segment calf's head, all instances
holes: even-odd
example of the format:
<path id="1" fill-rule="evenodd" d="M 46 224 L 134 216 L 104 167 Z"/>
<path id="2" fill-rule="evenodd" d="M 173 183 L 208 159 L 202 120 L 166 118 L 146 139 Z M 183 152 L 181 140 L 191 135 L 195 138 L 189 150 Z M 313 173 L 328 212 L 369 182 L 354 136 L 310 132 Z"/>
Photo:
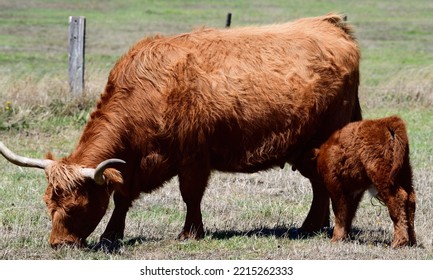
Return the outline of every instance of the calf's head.
<path id="1" fill-rule="evenodd" d="M 109 159 L 102 162 L 95 168 L 89 168 L 80 166 L 76 164 L 67 162 L 64 160 L 54 161 L 50 155 L 47 159 L 33 159 L 19 156 L 10 151 L 1 141 L 0 143 L 0 153 L 11 162 L 20 166 L 44 169 L 48 182 L 48 186 L 45 192 L 44 200 L 48 208 L 48 212 L 52 221 L 52 228 L 49 241 L 52 247 L 56 248 L 62 245 L 69 245 L 80 246 L 84 245 L 86 239 L 96 227 L 105 213 L 108 205 L 109 199 L 115 184 L 122 184 L 123 180 L 120 172 L 112 168 L 115 165 L 126 162 L 119 159 Z"/>
<path id="2" fill-rule="evenodd" d="M 311 180 L 316 181 L 320 180 L 319 175 L 317 169 L 317 158 L 320 151 L 317 147 L 307 151 L 299 157 L 296 161 L 292 166 L 292 170 L 294 171 L 298 170 L 303 176 Z"/>

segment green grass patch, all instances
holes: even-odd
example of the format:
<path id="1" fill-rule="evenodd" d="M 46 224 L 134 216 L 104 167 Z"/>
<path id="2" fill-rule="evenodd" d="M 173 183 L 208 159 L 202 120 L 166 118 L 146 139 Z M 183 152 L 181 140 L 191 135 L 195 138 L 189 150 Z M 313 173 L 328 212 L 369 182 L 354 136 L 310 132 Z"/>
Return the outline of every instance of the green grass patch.
<path id="1" fill-rule="evenodd" d="M 410 144 L 411 163 L 416 168 L 426 168 L 431 167 L 432 162 L 433 148 L 432 142 L 433 138 L 433 134 L 431 130 L 431 126 L 433 118 L 433 111 L 429 108 L 399 108 L 384 107 L 380 108 L 375 108 L 364 112 L 364 118 L 379 118 L 394 115 L 399 115 L 406 123 Z"/>
<path id="2" fill-rule="evenodd" d="M 392 235 L 392 224 L 385 207 L 371 205 L 368 195 L 364 198 L 354 223 L 353 241 L 331 245 L 327 231 L 308 237 L 297 236 L 296 231 L 308 212 L 312 195 L 308 181 L 288 166 L 283 170 L 272 170 L 251 175 L 214 173 L 203 201 L 202 207 L 207 234 L 204 240 L 179 243 L 175 239 L 184 224 L 185 208 L 175 179 L 167 183 L 165 187 L 150 195 L 144 195 L 136 201 L 128 214 L 124 241 L 117 252 L 109 253 L 91 249 L 62 248 L 55 251 L 49 247 L 48 242 L 51 225 L 42 198 L 46 185 L 45 175 L 39 170 L 26 170 L 11 165 L 0 157 L 0 259 L 432 259 L 432 172 L 433 158 L 431 125 L 433 100 L 433 21 L 431 17 L 433 2 L 421 0 L 407 1 L 282 1 L 197 1 L 65 1 L 61 0 L 13 1 L 0 0 L 0 23 L 2 30 L 0 37 L 0 139 L 17 153 L 33 157 L 42 157 L 50 150 L 58 157 L 66 156 L 73 149 L 115 62 L 135 42 L 143 37 L 157 33 L 174 34 L 185 32 L 200 26 L 224 27 L 227 12 L 233 13 L 232 26 L 281 22 L 307 16 L 317 16 L 333 11 L 345 13 L 355 27 L 362 54 L 360 95 L 365 118 L 377 118 L 397 114 L 407 122 L 417 198 L 416 229 L 421 247 L 390 250 L 388 246 Z M 68 93 L 67 74 L 67 51 L 68 19 L 69 15 L 83 15 L 87 17 L 85 97 L 72 101 Z M 88 240 L 91 245 L 97 243 L 113 208 L 112 204 L 108 213 Z"/>

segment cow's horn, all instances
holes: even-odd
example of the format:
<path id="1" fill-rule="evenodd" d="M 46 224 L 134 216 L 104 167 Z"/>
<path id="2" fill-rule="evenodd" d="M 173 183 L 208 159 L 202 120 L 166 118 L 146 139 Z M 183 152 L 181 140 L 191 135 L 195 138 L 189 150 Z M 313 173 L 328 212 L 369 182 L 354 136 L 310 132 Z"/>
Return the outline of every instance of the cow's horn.
<path id="1" fill-rule="evenodd" d="M 91 168 L 83 168 L 81 171 L 82 173 L 85 177 L 93 179 L 98 185 L 102 185 L 105 183 L 105 179 L 103 173 L 107 168 L 111 168 L 115 165 L 120 164 L 118 163 L 125 164 L 126 162 L 120 159 L 112 158 L 113 159 L 108 159 L 100 163 L 95 169 Z"/>
<path id="2" fill-rule="evenodd" d="M 24 167 L 32 167 L 37 168 L 44 169 L 53 162 L 53 160 L 45 159 L 34 159 L 21 156 L 17 155 L 10 150 L 0 141 L 0 152 L 7 160 L 16 165 Z"/>

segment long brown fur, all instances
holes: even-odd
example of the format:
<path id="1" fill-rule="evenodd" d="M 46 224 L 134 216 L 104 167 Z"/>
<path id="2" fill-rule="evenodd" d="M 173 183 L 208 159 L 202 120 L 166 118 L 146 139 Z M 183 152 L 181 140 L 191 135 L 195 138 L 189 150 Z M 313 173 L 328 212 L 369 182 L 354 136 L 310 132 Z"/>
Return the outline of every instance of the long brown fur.
<path id="1" fill-rule="evenodd" d="M 377 191 L 377 196 L 388 207 L 389 213 L 394 224 L 394 238 L 391 247 L 398 247 L 406 245 L 416 245 L 416 237 L 414 229 L 415 203 L 415 194 L 412 184 L 412 171 L 409 159 L 409 142 L 404 122 L 397 115 L 375 120 L 367 120 L 351 123 L 336 132 L 318 149 L 302 160 L 295 164 L 296 168 L 313 182 L 323 182 L 330 195 L 335 216 L 335 225 L 332 241 L 342 240 L 347 237 L 357 208 L 364 191 L 372 187 Z"/>
<path id="2" fill-rule="evenodd" d="M 253 172 L 293 162 L 307 150 L 320 145 L 334 131 L 349 122 L 361 119 L 358 95 L 360 53 L 351 28 L 339 15 L 332 14 L 321 17 L 301 19 L 293 22 L 259 27 L 246 27 L 220 30 L 202 28 L 192 32 L 170 37 L 158 36 L 146 38 L 136 43 L 116 64 L 110 73 L 106 87 L 84 130 L 76 148 L 62 163 L 91 168 L 107 158 L 121 158 L 128 164 L 119 168 L 121 178 L 115 174 L 107 174 L 107 188 L 101 188 L 87 181 L 80 185 L 84 196 L 91 196 L 90 191 L 101 192 L 99 202 L 97 193 L 87 202 L 84 214 L 73 214 L 75 228 L 68 229 L 68 233 L 78 232 L 72 242 L 85 239 L 101 219 L 110 194 L 114 191 L 115 210 L 101 239 L 113 240 L 122 238 L 127 210 L 141 192 L 151 192 L 175 175 L 179 176 L 181 194 L 187 206 L 187 217 L 180 238 L 202 237 L 204 233 L 200 204 L 211 170 L 231 172 Z M 310 212 L 302 227 L 307 230 L 316 230 L 325 224 L 327 219 L 326 208 L 329 202 L 326 192 L 313 186 L 314 196 Z M 63 229 L 53 230 L 51 244 L 72 239 L 61 236 Z M 51 201 L 49 189 L 45 200 Z M 68 223 L 57 223 L 68 228 Z M 85 234 L 76 228 L 85 228 Z"/>

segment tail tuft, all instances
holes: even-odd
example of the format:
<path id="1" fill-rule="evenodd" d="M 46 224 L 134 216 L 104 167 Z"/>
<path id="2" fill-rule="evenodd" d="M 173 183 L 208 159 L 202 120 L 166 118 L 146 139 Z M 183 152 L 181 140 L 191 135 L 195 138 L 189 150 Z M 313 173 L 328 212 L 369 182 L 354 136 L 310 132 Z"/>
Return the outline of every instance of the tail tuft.
<path id="1" fill-rule="evenodd" d="M 356 38 L 354 34 L 354 28 L 345 20 L 347 20 L 347 16 L 338 14 L 336 13 L 330 13 L 323 17 L 324 22 L 325 21 L 327 21 L 333 24 L 341 29 L 354 40 L 356 40 Z"/>
<path id="2" fill-rule="evenodd" d="M 396 116 L 390 118 L 394 119 L 393 120 L 388 127 L 388 130 L 394 144 L 393 157 L 393 165 L 390 174 L 390 178 L 389 176 L 391 182 L 395 182 L 397 175 L 403 166 L 409 159 L 409 143 L 405 125 L 403 120 Z"/>

